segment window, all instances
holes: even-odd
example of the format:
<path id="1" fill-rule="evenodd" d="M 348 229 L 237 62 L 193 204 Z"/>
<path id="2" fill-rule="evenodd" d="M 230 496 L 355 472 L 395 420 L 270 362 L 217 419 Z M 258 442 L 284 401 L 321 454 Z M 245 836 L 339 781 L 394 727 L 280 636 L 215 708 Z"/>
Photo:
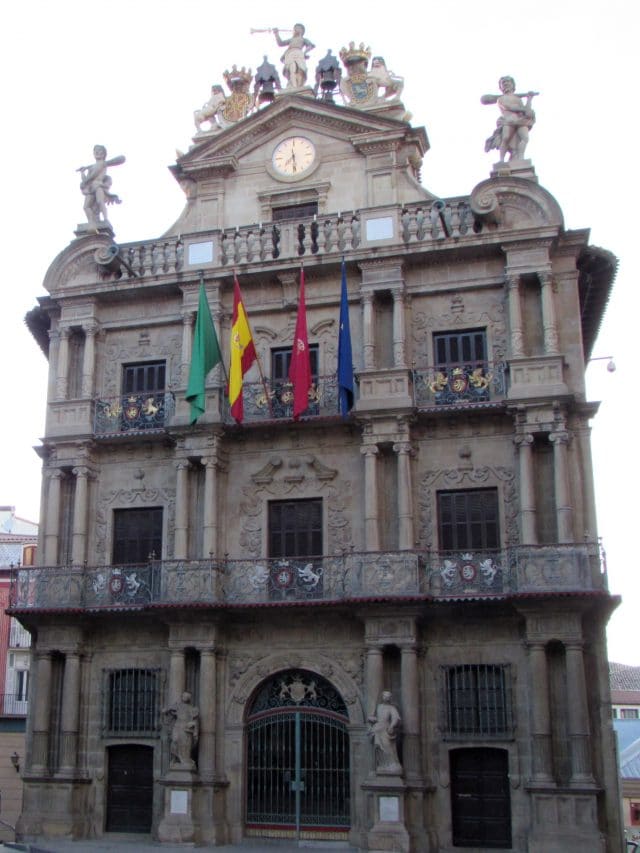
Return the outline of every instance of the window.
<path id="1" fill-rule="evenodd" d="M 273 501 L 269 503 L 269 556 L 273 558 L 319 556 L 323 554 L 322 541 L 322 499 L 309 499 L 311 500 Z"/>
<path id="2" fill-rule="evenodd" d="M 439 548 L 445 551 L 463 551 L 474 552 L 498 549 L 500 544 L 499 527 L 498 495 L 496 489 L 480 489 L 476 490 L 439 492 L 437 496 L 439 537 Z"/>
<path id="3" fill-rule="evenodd" d="M 154 669 L 132 668 L 109 671 L 105 671 L 105 694 L 103 726 L 106 735 L 155 735 L 159 727 L 159 698 L 160 670 Z"/>
<path id="4" fill-rule="evenodd" d="M 137 431 L 164 427 L 167 414 L 167 402 L 169 398 L 165 392 L 166 380 L 166 365 L 164 361 L 157 361 L 123 365 L 121 406 L 114 407 L 108 403 L 102 414 L 107 417 L 119 416 L 122 431 Z"/>
<path id="5" fill-rule="evenodd" d="M 434 359 L 436 367 L 458 365 L 456 364 L 469 366 L 486 361 L 486 332 L 482 330 L 469 330 L 464 331 L 441 333 L 434 334 Z"/>
<path id="6" fill-rule="evenodd" d="M 114 525 L 112 559 L 112 564 L 146 564 L 151 558 L 160 559 L 162 554 L 162 522 L 163 512 L 162 508 L 150 508 L 148 509 L 120 509 L 114 511 Z"/>
<path id="7" fill-rule="evenodd" d="M 490 387 L 495 374 L 488 368 L 486 336 L 485 330 L 468 330 L 455 332 L 440 333 L 434 334 L 434 370 L 430 385 L 436 404 L 455 404 L 461 401 L 480 402 L 490 399 Z"/>
<path id="8" fill-rule="evenodd" d="M 17 701 L 24 701 L 28 700 L 29 670 L 18 669 L 15 674 L 15 685 L 16 683 L 15 697 Z"/>
<path id="9" fill-rule="evenodd" d="M 444 668 L 445 733 L 450 736 L 479 737 L 509 736 L 512 730 L 511 710 L 507 687 L 508 666 L 490 664 L 453 666 Z"/>
<path id="10" fill-rule="evenodd" d="M 153 393 L 165 390 L 165 361 L 158 361 L 156 362 L 148 362 L 135 364 L 123 365 L 123 373 L 122 390 L 123 394 Z"/>
<path id="11" fill-rule="evenodd" d="M 289 378 L 289 371 L 292 353 L 291 347 L 272 349 L 271 354 L 271 388 L 272 392 L 271 403 L 272 416 L 277 418 L 292 417 L 293 409 L 293 390 Z M 317 344 L 309 344 L 309 351 L 311 371 L 312 387 L 309 392 L 309 405 L 305 413 L 311 415 L 319 413 L 319 405 L 317 392 L 318 378 L 319 349 Z"/>
<path id="12" fill-rule="evenodd" d="M 294 220 L 305 219 L 310 218 L 318 213 L 318 202 L 310 202 L 305 204 L 291 205 L 272 208 L 272 218 L 274 222 Z"/>
<path id="13" fill-rule="evenodd" d="M 639 708 L 622 708 L 620 711 L 620 719 L 639 719 Z"/>
<path id="14" fill-rule="evenodd" d="M 640 802 L 630 802 L 630 824 L 633 826 L 640 826 Z"/>

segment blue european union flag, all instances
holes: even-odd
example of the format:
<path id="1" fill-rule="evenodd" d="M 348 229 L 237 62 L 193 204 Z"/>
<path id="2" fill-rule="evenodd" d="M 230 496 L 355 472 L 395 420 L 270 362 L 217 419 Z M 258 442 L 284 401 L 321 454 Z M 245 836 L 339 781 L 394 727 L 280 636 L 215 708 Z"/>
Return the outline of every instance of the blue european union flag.
<path id="1" fill-rule="evenodd" d="M 338 368 L 337 373 L 339 396 L 339 411 L 345 418 L 353 406 L 354 400 L 354 384 L 351 339 L 349 319 L 345 262 L 342 260 L 342 269 L 341 297 L 338 346 Z"/>

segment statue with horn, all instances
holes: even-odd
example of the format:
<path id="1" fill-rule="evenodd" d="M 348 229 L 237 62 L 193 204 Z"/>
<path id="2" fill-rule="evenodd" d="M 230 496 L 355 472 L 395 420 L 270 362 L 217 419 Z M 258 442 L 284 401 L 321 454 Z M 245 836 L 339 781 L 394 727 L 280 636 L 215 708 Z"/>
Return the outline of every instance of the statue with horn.
<path id="1" fill-rule="evenodd" d="M 106 206 L 110 204 L 121 204 L 121 199 L 111 191 L 112 178 L 107 173 L 108 167 L 123 164 L 126 158 L 121 155 L 107 161 L 107 149 L 102 145 L 95 145 L 93 151 L 95 163 L 87 166 L 79 167 L 76 171 L 81 172 L 81 191 L 85 197 L 84 206 L 85 215 L 90 226 L 95 227 L 101 224 L 111 227 L 108 219 Z"/>

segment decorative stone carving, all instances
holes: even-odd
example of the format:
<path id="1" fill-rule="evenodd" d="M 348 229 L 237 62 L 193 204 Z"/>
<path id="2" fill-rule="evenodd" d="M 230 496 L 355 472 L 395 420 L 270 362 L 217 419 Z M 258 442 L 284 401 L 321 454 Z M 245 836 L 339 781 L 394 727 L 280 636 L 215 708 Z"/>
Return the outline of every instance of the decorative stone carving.
<path id="1" fill-rule="evenodd" d="M 107 555 L 107 529 L 108 521 L 112 516 L 110 509 L 114 507 L 125 507 L 148 504 L 154 504 L 163 506 L 167 516 L 166 528 L 167 532 L 166 553 L 172 554 L 174 546 L 175 516 L 175 489 L 146 488 L 142 486 L 131 490 L 117 490 L 108 492 L 101 496 L 97 504 L 95 523 L 97 561 L 107 565 L 110 561 Z M 155 555 L 159 560 L 162 555 Z"/>
<path id="2" fill-rule="evenodd" d="M 193 759 L 192 754 L 198 743 L 200 726 L 198 707 L 193 705 L 191 694 L 186 690 L 177 702 L 163 710 L 163 714 L 172 722 L 172 726 L 170 742 L 170 768 L 191 769 L 196 769 L 196 763 Z"/>
<path id="3" fill-rule="evenodd" d="M 197 132 L 202 134 L 202 122 L 209 121 L 209 132 L 219 132 L 222 128 L 218 116 L 226 101 L 226 97 L 223 88 L 220 84 L 214 84 L 211 88 L 211 93 L 207 102 L 199 109 L 194 112 L 194 120 Z"/>
<path id="4" fill-rule="evenodd" d="M 95 160 L 94 164 L 77 169 L 81 174 L 81 191 L 85 197 L 84 210 L 89 225 L 96 228 L 100 222 L 110 228 L 106 206 L 113 204 L 121 204 L 121 199 L 110 191 L 112 180 L 107 173 L 107 167 L 119 165 L 125 162 L 125 157 L 120 155 L 110 160 L 106 160 L 107 150 L 103 145 L 95 145 L 93 151 Z"/>
<path id="5" fill-rule="evenodd" d="M 370 725 L 369 734 L 373 742 L 375 754 L 375 763 L 376 773 L 382 775 L 398 775 L 403 771 L 398 756 L 396 743 L 401 721 L 400 715 L 392 700 L 392 694 L 388 691 L 384 691 L 373 715 L 368 718 Z"/>
<path id="6" fill-rule="evenodd" d="M 486 141 L 484 150 L 488 152 L 493 149 L 498 149 L 500 154 L 500 162 L 504 162 L 508 152 L 510 160 L 524 160 L 524 154 L 529 138 L 529 131 L 535 121 L 535 114 L 531 107 L 531 100 L 540 93 L 530 91 L 525 94 L 515 94 L 515 80 L 509 76 L 503 76 L 499 81 L 500 95 L 483 95 L 480 103 L 487 104 L 497 103 L 500 111 L 496 129 Z"/>
<path id="7" fill-rule="evenodd" d="M 404 79 L 388 69 L 382 56 L 373 57 L 371 68 L 367 67 L 372 51 L 362 41 L 358 47 L 352 40 L 347 48 L 342 48 L 340 56 L 348 75 L 342 78 L 340 85 L 341 93 L 346 103 L 350 106 L 364 109 L 384 104 L 400 104 L 400 98 L 404 85 Z"/>
<path id="8" fill-rule="evenodd" d="M 475 310 L 473 306 L 466 305 L 459 296 L 453 296 L 449 310 L 437 315 L 422 311 L 415 312 L 412 319 L 412 333 L 417 369 L 429 368 L 432 332 L 436 330 L 463 328 L 475 326 L 487 328 L 492 347 L 491 359 L 495 362 L 500 362 L 505 359 L 507 348 L 507 333 L 504 303 L 498 302 L 486 305 L 480 310 Z"/>

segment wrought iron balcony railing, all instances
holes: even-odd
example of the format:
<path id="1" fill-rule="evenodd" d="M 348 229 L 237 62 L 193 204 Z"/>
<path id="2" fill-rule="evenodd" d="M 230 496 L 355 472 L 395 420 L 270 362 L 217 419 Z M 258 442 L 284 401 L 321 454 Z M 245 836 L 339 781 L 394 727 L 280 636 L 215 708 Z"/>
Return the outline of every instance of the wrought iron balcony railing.
<path id="1" fill-rule="evenodd" d="M 103 436 L 163 430 L 168 423 L 174 412 L 175 401 L 173 393 L 168 391 L 127 394 L 116 397 L 95 400 L 94 431 L 95 436 Z"/>
<path id="2" fill-rule="evenodd" d="M 416 598 L 435 599 L 480 599 L 535 594 L 601 592 L 606 590 L 606 579 L 601 566 L 598 543 L 548 546 L 521 546 L 500 551 L 471 553 L 397 551 L 383 552 L 349 552 L 341 555 L 299 559 L 252 559 L 213 561 L 164 560 L 141 565 L 19 568 L 12 570 L 10 609 L 13 614 L 31 610 L 104 609 L 118 610 L 151 606 L 251 605 L 327 601 Z"/>
<path id="3" fill-rule="evenodd" d="M 22 717 L 27 715 L 28 709 L 28 698 L 25 694 L 7 693 L 0 693 L 0 716 Z"/>
<path id="4" fill-rule="evenodd" d="M 437 405 L 453 405 L 473 403 L 482 403 L 493 400 L 503 400 L 507 395 L 506 366 L 504 362 L 469 362 L 465 363 L 450 363 L 446 365 L 439 365 L 426 371 L 414 370 L 414 391 L 416 406 L 427 407 Z"/>
<path id="5" fill-rule="evenodd" d="M 244 423 L 288 419 L 293 418 L 293 385 L 289 382 L 268 382 L 264 383 L 243 383 Z M 308 406 L 302 417 L 324 417 L 338 414 L 338 390 L 337 379 L 335 375 L 316 377 L 308 393 Z M 228 398 L 223 396 L 223 417 L 225 422 L 233 422 L 228 403 Z"/>

